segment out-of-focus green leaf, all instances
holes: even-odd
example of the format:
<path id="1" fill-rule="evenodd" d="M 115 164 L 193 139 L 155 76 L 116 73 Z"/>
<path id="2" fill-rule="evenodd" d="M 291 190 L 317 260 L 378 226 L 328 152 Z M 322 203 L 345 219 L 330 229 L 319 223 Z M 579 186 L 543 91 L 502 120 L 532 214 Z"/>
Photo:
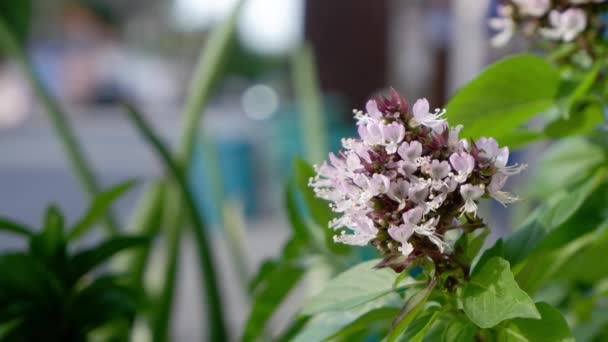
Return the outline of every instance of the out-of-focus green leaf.
<path id="1" fill-rule="evenodd" d="M 64 234 L 64 221 L 61 213 L 55 206 L 50 206 L 47 210 L 44 221 L 42 231 L 32 237 L 30 241 L 30 248 L 31 252 L 42 260 L 43 263 L 56 272 L 61 272 L 66 258 L 66 244 Z"/>
<path id="2" fill-rule="evenodd" d="M 393 321 L 387 337 L 387 342 L 393 342 L 398 340 L 416 319 L 423 308 L 434 288 L 436 284 L 436 280 L 434 278 L 428 286 L 416 293 L 408 299 L 405 305 L 403 306 L 398 315 Z M 412 335 L 414 339 L 420 331 Z M 422 328 L 424 329 L 426 323 Z M 426 327 L 425 333 L 428 329 Z"/>
<path id="3" fill-rule="evenodd" d="M 28 254 L 18 253 L 0 255 L 0 306 L 5 306 L 17 300 L 22 299 L 29 301 L 39 307 L 49 306 L 62 292 L 59 280 L 51 273 L 44 266 L 38 259 Z"/>
<path id="4" fill-rule="evenodd" d="M 353 335 L 365 335 L 361 328 L 365 328 L 369 329 L 377 325 L 384 325 L 388 326 L 393 318 L 399 313 L 399 307 L 401 299 L 397 294 L 393 293 L 348 310 L 332 311 L 320 313 L 312 317 L 296 337 L 291 342 L 326 341 L 350 341 Z"/>
<path id="5" fill-rule="evenodd" d="M 18 223 L 12 220 L 6 218 L 0 217 L 0 231 L 8 232 L 27 237 L 32 237 L 32 230 L 23 224 Z"/>
<path id="6" fill-rule="evenodd" d="M 580 208 L 588 197 L 605 181 L 608 176 L 608 169 L 600 169 L 591 177 L 574 189 L 564 194 L 564 195 L 555 205 L 550 207 L 549 210 L 542 215 L 541 220 L 545 226 L 552 227 L 557 227 L 565 222 Z"/>
<path id="7" fill-rule="evenodd" d="M 499 138 L 527 121 L 532 117 L 550 108 L 555 102 L 559 85 L 559 74 L 556 69 L 543 58 L 526 54 L 506 58 L 488 67 L 478 76 L 459 90 L 448 103 L 446 115 L 452 125 L 459 124 L 465 125 L 461 134 L 465 137 L 478 138 L 482 136 L 494 136 Z"/>
<path id="8" fill-rule="evenodd" d="M 15 37 L 17 41 L 23 44 L 28 36 L 30 22 L 32 11 L 32 5 L 30 0 L 4 0 L 0 2 L 0 20 L 4 26 L 6 26 Z M 3 52 L 4 47 L 0 45 L 0 52 Z M 0 44 L 2 41 L 0 38 Z"/>
<path id="9" fill-rule="evenodd" d="M 107 276 L 98 278 L 81 290 L 78 293 L 71 301 L 67 309 L 67 315 L 71 323 L 80 329 L 81 331 L 88 332 L 110 321 L 114 321 L 123 319 L 128 320 L 132 319 L 138 307 L 139 300 L 137 292 L 131 287 L 123 281 L 122 277 L 112 276 Z"/>
<path id="10" fill-rule="evenodd" d="M 270 274 L 266 276 L 264 282 L 258 285 L 258 288 L 253 297 L 253 305 L 247 321 L 242 339 L 243 342 L 250 341 L 254 341 L 263 334 L 267 322 L 291 290 L 299 281 L 306 271 L 304 267 L 294 264 L 283 263 L 274 268 Z"/>
<path id="11" fill-rule="evenodd" d="M 535 305 L 540 315 L 540 319 L 518 318 L 513 319 L 501 325 L 496 329 L 499 331 L 498 338 L 498 342 L 574 342 L 574 338 L 566 321 L 559 311 L 548 304 L 540 302 Z"/>
<path id="12" fill-rule="evenodd" d="M 76 239 L 86 233 L 96 222 L 102 218 L 109 209 L 112 204 L 117 199 L 132 188 L 137 183 L 133 180 L 127 181 L 117 185 L 96 195 L 84 216 L 80 218 L 76 224 L 72 228 L 69 234 L 69 239 L 71 240 Z"/>
<path id="13" fill-rule="evenodd" d="M 530 194 L 542 198 L 547 198 L 558 189 L 568 188 L 577 183 L 587 178 L 593 171 L 596 168 L 605 161 L 605 155 L 602 149 L 596 145 L 582 137 L 572 137 L 561 141 L 555 144 L 543 154 L 538 163 L 538 170 L 531 179 L 529 188 Z"/>
<path id="14" fill-rule="evenodd" d="M 502 252 L 502 256 L 515 266 L 531 253 L 545 249 L 557 249 L 594 229 L 598 223 L 603 221 L 601 207 L 603 199 L 608 201 L 608 197 L 605 193 L 606 186 L 600 184 L 606 177 L 606 172 L 601 169 L 591 178 L 581 185 L 570 192 L 563 189 L 549 201 L 535 211 L 524 224 L 505 240 Z"/>
<path id="15" fill-rule="evenodd" d="M 332 252 L 342 254 L 348 253 L 351 250 L 346 245 L 335 243 L 333 239 L 335 232 L 328 228 L 329 222 L 334 218 L 334 214 L 331 210 L 328 203 L 325 201 L 316 197 L 314 191 L 308 185 L 310 178 L 315 176 L 314 170 L 309 164 L 302 160 L 295 160 L 294 165 L 295 179 L 299 190 L 309 211 L 313 221 L 322 229 L 326 238 L 326 243 L 328 247 Z"/>
<path id="16" fill-rule="evenodd" d="M 548 124 L 545 128 L 545 133 L 548 137 L 555 138 L 559 138 L 572 135 L 583 134 L 591 131 L 599 125 L 604 120 L 603 113 L 603 108 L 598 104 L 593 103 L 584 106 L 581 110 L 576 113 L 573 113 L 568 119 L 560 118 Z"/>
<path id="17" fill-rule="evenodd" d="M 592 87 L 596 80 L 602 67 L 602 63 L 596 63 L 585 75 L 577 84 L 576 88 L 573 91 L 568 97 L 567 102 L 567 113 L 566 111 L 567 118 L 572 116 L 573 107 L 587 95 L 589 91 Z"/>
<path id="18" fill-rule="evenodd" d="M 473 323 L 468 320 L 460 319 L 453 319 L 447 326 L 442 336 L 442 342 L 465 342 L 474 341 L 474 337 L 478 329 Z"/>
<path id="19" fill-rule="evenodd" d="M 606 250 L 608 250 L 608 221 L 604 221 L 596 231 L 589 234 L 590 238 L 586 239 L 588 243 L 571 255 L 564 258 L 564 262 L 556 276 L 560 279 L 565 279 L 570 281 L 581 282 L 592 284 L 606 277 L 608 273 L 608 259 L 605 258 Z M 578 240 L 585 239 L 587 236 L 577 239 Z"/>
<path id="20" fill-rule="evenodd" d="M 376 299 L 395 291 L 392 286 L 394 280 L 397 275 L 391 270 L 387 268 L 377 269 L 373 268 L 382 260 L 376 259 L 361 263 L 351 268 L 340 274 L 328 282 L 321 292 L 308 301 L 302 309 L 302 313 L 306 315 L 311 315 L 328 311 L 334 311 L 347 310 Z M 403 282 L 401 286 L 407 286 Z"/>
<path id="21" fill-rule="evenodd" d="M 150 242 L 150 238 L 141 236 L 118 236 L 107 240 L 90 249 L 78 252 L 70 260 L 73 268 L 71 276 L 71 280 L 75 281 L 85 274 L 89 272 L 109 259 L 116 254 L 127 249 L 145 245 Z"/>
<path id="22" fill-rule="evenodd" d="M 518 286 L 510 269 L 509 263 L 505 260 L 498 257 L 494 257 L 486 262 L 477 273 L 473 275 L 464 290 L 462 301 L 463 301 L 463 308 L 468 317 L 478 326 L 484 329 L 494 327 L 502 321 L 518 317 L 539 319 L 540 315 L 535 306 L 531 298 L 523 291 Z"/>
<path id="23" fill-rule="evenodd" d="M 502 146 L 508 146 L 511 150 L 515 150 L 524 146 L 530 143 L 535 142 L 542 139 L 546 137 L 546 136 L 543 132 L 527 129 L 518 128 L 505 135 L 500 137 L 500 141 L 499 141 Z"/>
<path id="24" fill-rule="evenodd" d="M 338 332 L 325 339 L 329 341 L 337 341 L 348 340 L 348 337 L 354 334 L 360 334 L 360 332 L 369 329 L 374 324 L 378 322 L 391 322 L 396 317 L 399 312 L 399 308 L 395 307 L 381 307 L 368 312 L 354 320 L 344 327 Z"/>
<path id="25" fill-rule="evenodd" d="M 401 341 L 416 342 L 421 342 L 425 337 L 427 333 L 432 326 L 435 322 L 441 315 L 441 311 L 435 308 L 433 309 L 428 309 L 420 314 L 419 316 L 408 325 L 405 331 L 399 340 Z"/>
<path id="26" fill-rule="evenodd" d="M 256 339 L 264 332 L 267 322 L 289 293 L 297 284 L 306 271 L 304 267 L 299 264 L 298 259 L 308 247 L 310 240 L 310 233 L 298 210 L 296 201 L 295 184 L 291 181 L 287 186 L 285 199 L 288 217 L 293 234 L 290 240 L 284 245 L 280 257 L 276 260 L 268 260 L 261 265 L 257 273 L 250 282 L 249 289 L 253 294 L 253 306 L 247 322 L 242 341 L 252 341 Z M 284 272 L 288 277 L 283 281 Z"/>

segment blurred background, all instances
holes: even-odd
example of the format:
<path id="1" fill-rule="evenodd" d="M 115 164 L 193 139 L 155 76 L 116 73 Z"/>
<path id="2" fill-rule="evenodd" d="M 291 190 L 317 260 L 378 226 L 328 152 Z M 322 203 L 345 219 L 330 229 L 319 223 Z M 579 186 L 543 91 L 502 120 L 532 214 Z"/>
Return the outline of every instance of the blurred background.
<path id="1" fill-rule="evenodd" d="M 221 267 L 225 291 L 234 292 L 227 304 L 231 325 L 238 330 L 248 314 L 247 300 L 238 291 L 237 278 L 253 271 L 262 260 L 277 254 L 289 232 L 282 208 L 283 189 L 294 156 L 309 156 L 308 143 L 314 140 L 328 150 L 337 150 L 341 137 L 354 134 L 353 108 L 363 108 L 366 99 L 392 85 L 411 101 L 426 96 L 434 106 L 442 107 L 453 92 L 493 60 L 517 47 L 494 51 L 488 44 L 487 18 L 492 15 L 497 1 L 443 0 L 249 0 L 238 23 L 238 37 L 212 101 L 204 116 L 191 181 L 212 229 L 219 231 L 226 206 L 229 220 L 239 227 L 245 263 L 243 271 Z M 196 60 L 211 27 L 220 22 L 237 2 L 233 0 L 51 0 L 34 2 L 35 12 L 27 50 L 44 82 L 67 110 L 86 153 L 106 187 L 128 178 L 150 179 L 163 172 L 153 155 L 123 115 L 120 104 L 127 99 L 139 105 L 169 144 L 176 141 L 181 128 L 181 109 Z M 82 193 L 47 119 L 16 65 L 0 55 L 0 213 L 35 226 L 49 201 L 60 205 L 71 223 L 86 207 L 89 199 Z M 313 49 L 323 101 L 322 131 L 308 137 L 300 107 L 294 96 L 292 61 L 294 53 L 307 41 Z M 206 322 L 198 306 L 194 251 L 182 249 L 182 270 L 173 336 L 180 341 L 198 340 Z M 116 210 L 125 221 L 143 187 L 121 199 Z M 228 266 L 229 247 L 219 237 L 213 245 L 221 263 Z M 2 236 L 0 248 L 11 249 L 17 242 Z"/>

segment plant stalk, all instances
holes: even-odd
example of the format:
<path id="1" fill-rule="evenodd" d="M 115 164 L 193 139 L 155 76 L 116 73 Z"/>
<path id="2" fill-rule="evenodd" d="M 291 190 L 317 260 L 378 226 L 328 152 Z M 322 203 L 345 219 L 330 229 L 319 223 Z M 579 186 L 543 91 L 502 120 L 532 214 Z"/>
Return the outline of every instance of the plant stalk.
<path id="1" fill-rule="evenodd" d="M 205 225 L 198 212 L 194 197 L 188 185 L 184 170 L 179 165 L 173 158 L 170 153 L 140 113 L 133 106 L 126 106 L 128 117 L 147 141 L 152 145 L 178 187 L 181 194 L 181 198 L 188 213 L 189 218 L 192 224 L 193 232 L 197 243 L 199 260 L 202 269 L 201 276 L 205 288 L 207 311 L 209 319 L 209 341 L 228 341 L 228 336 L 224 319 L 217 275 L 210 243 L 208 239 Z M 177 263 L 177 258 L 172 262 Z M 179 244 L 175 244 L 177 249 Z"/>
<path id="2" fill-rule="evenodd" d="M 61 142 L 73 170 L 79 181 L 81 186 L 90 197 L 94 197 L 99 191 L 99 183 L 77 140 L 74 130 L 69 121 L 68 117 L 62 109 L 57 101 L 50 93 L 36 73 L 32 64 L 25 52 L 7 25 L 5 21 L 0 18 L 0 46 L 5 47 L 12 56 L 16 58 L 32 89 L 47 113 L 49 120 Z M 114 234 L 119 232 L 117 221 L 109 211 L 104 218 L 104 224 L 109 234 Z"/>

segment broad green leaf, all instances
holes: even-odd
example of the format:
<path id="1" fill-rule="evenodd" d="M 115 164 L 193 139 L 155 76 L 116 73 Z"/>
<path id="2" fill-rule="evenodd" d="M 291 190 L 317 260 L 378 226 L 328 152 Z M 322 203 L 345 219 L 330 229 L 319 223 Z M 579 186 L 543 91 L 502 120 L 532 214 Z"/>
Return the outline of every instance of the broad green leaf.
<path id="1" fill-rule="evenodd" d="M 373 267 L 380 262 L 380 258 L 370 261 L 364 262 L 357 265 L 340 274 L 326 284 L 325 288 L 318 294 L 309 300 L 302 310 L 303 315 L 311 315 L 328 311 L 337 311 L 350 309 L 388 294 L 393 291 L 392 285 L 397 274 L 388 268 L 376 269 Z"/>
<path id="2" fill-rule="evenodd" d="M 548 124 L 545 128 L 545 133 L 548 137 L 555 138 L 559 138 L 571 135 L 583 134 L 591 131 L 604 121 L 603 112 L 603 108 L 597 104 L 588 104 L 576 113 L 573 113 L 568 119 L 560 118 Z"/>
<path id="3" fill-rule="evenodd" d="M 608 259 L 605 258 L 606 250 L 608 250 L 608 221 L 605 221 L 596 231 L 589 234 L 574 241 L 585 240 L 586 244 L 567 257 L 564 257 L 564 262 L 557 275 L 558 279 L 564 279 L 577 282 L 584 282 L 588 284 L 592 284 L 606 277 L 608 273 Z M 572 243 L 565 246 L 569 247 Z"/>
<path id="4" fill-rule="evenodd" d="M 18 253 L 0 255 L 0 306 L 4 306 L 8 303 L 22 299 L 29 300 L 39 308 L 51 305 L 52 302 L 62 294 L 62 290 L 59 280 L 36 258 L 28 254 Z"/>
<path id="5" fill-rule="evenodd" d="M 458 319 L 453 319 L 447 326 L 442 336 L 442 342 L 466 342 L 473 341 L 476 333 L 478 329 L 473 323 L 468 320 Z"/>
<path id="6" fill-rule="evenodd" d="M 509 264 L 506 260 L 498 257 L 494 257 L 486 262 L 477 273 L 473 275 L 464 290 L 462 301 L 464 310 L 468 317 L 477 325 L 482 328 L 491 328 L 505 320 L 519 317 L 524 318 L 540 318 L 540 315 L 535 306 L 531 298 L 523 291 L 518 286 L 510 269 Z"/>
<path id="7" fill-rule="evenodd" d="M 583 253 L 588 250 L 589 245 L 598 239 L 598 234 L 591 232 L 573 241 L 558 249 L 554 250 L 543 251 L 532 255 L 527 258 L 521 269 L 516 272 L 516 279 L 521 288 L 529 293 L 534 293 L 543 287 L 558 274 L 563 274 L 565 265 L 582 251 Z M 608 227 L 605 223 L 603 231 Z"/>
<path id="8" fill-rule="evenodd" d="M 314 191 L 308 185 L 309 179 L 315 176 L 314 170 L 309 164 L 302 160 L 295 160 L 294 165 L 295 179 L 297 183 L 297 187 L 300 192 L 309 211 L 313 221 L 322 229 L 325 236 L 327 246 L 332 252 L 342 254 L 348 253 L 351 249 L 347 246 L 342 244 L 335 243 L 333 239 L 335 232 L 328 228 L 329 223 L 335 216 L 329 206 L 329 203 L 321 199 L 316 197 Z"/>
<path id="9" fill-rule="evenodd" d="M 507 132 L 511 131 L 527 121 L 535 115 L 545 111 L 553 105 L 558 92 L 559 82 L 559 75 L 556 69 L 543 58 L 531 55 L 523 54 L 504 59 L 488 67 L 477 77 L 460 89 L 452 98 L 448 104 L 446 115 L 452 125 L 460 124 L 465 125 L 461 134 L 465 137 L 477 138 L 481 136 L 494 136 L 499 138 Z"/>
<path id="10" fill-rule="evenodd" d="M 345 337 L 362 334 L 361 327 L 369 329 L 372 325 L 385 323 L 387 327 L 393 318 L 399 313 L 399 306 L 402 299 L 394 293 L 369 302 L 352 309 L 337 311 L 332 311 L 320 313 L 312 317 L 296 337 L 291 342 L 326 341 L 337 341 L 344 340 Z"/>
<path id="11" fill-rule="evenodd" d="M 130 320 L 133 318 L 140 303 L 137 291 L 124 281 L 122 277 L 116 276 L 106 276 L 98 278 L 77 293 L 66 309 L 67 318 L 78 330 L 86 332 L 90 331 L 110 321 L 114 321 L 123 319 Z"/>
<path id="12" fill-rule="evenodd" d="M 383 307 L 369 311 L 355 320 L 351 322 L 336 333 L 324 339 L 330 341 L 337 341 L 348 340 L 348 337 L 366 330 L 375 323 L 380 322 L 391 322 L 395 316 L 396 317 L 399 312 L 399 307 Z M 333 314 L 332 312 L 327 314 Z"/>
<path id="13" fill-rule="evenodd" d="M 601 207 L 604 200 L 608 199 L 603 195 L 606 187 L 599 183 L 606 178 L 606 171 L 600 170 L 583 184 L 571 191 L 563 190 L 552 199 L 536 210 L 524 224 L 505 240 L 503 252 L 504 258 L 514 265 L 525 259 L 531 253 L 544 249 L 556 249 L 596 228 L 598 223 L 603 221 Z"/>
<path id="14" fill-rule="evenodd" d="M 95 197 L 84 216 L 80 218 L 76 224 L 72 228 L 69 234 L 69 239 L 72 240 L 78 238 L 84 234 L 99 220 L 106 214 L 112 204 L 117 199 L 134 186 L 136 182 L 132 180 L 128 180 L 102 192 Z"/>
<path id="15" fill-rule="evenodd" d="M 552 307 L 548 304 L 541 302 L 536 304 L 536 308 L 540 314 L 540 319 L 535 319 L 517 318 L 500 325 L 498 329 L 499 333 L 498 342 L 574 342 L 574 338 L 566 321 L 559 311 Z"/>
<path id="16" fill-rule="evenodd" d="M 409 298 L 406 303 L 400 311 L 398 316 L 393 321 L 387 337 L 387 342 L 393 342 L 400 338 L 418 316 L 418 315 L 425 305 L 436 284 L 436 280 L 434 278 L 429 285 Z M 430 326 L 423 331 L 427 331 Z M 417 333 L 415 334 L 411 332 L 415 337 Z"/>
<path id="17" fill-rule="evenodd" d="M 608 203 L 608 183 L 602 184 L 588 196 L 573 215 L 568 218 L 565 222 L 556 227 L 551 227 L 545 237 L 536 246 L 535 250 L 546 250 L 559 248 L 584 235 L 597 229 L 608 217 L 608 213 L 605 209 L 605 203 Z"/>
<path id="18" fill-rule="evenodd" d="M 410 342 L 422 342 L 427 333 L 434 323 L 441 315 L 441 311 L 436 309 L 434 310 L 428 309 L 420 314 L 417 318 L 408 325 L 405 331 L 399 340 L 399 341 Z"/>
<path id="19" fill-rule="evenodd" d="M 470 273 L 474 275 L 480 271 L 487 262 L 495 257 L 505 257 L 505 248 L 503 239 L 498 239 L 493 246 L 485 250 L 477 261 L 473 266 L 472 270 Z"/>
<path id="20" fill-rule="evenodd" d="M 489 233 L 489 228 L 483 228 L 467 233 L 463 234 L 458 240 L 456 244 L 456 251 L 455 255 L 459 256 L 462 259 L 459 261 L 466 265 L 470 266 L 475 258 L 478 254 L 482 247 Z"/>
<path id="21" fill-rule="evenodd" d="M 70 280 L 75 281 L 98 266 L 107 261 L 116 254 L 124 250 L 144 245 L 150 243 L 150 238 L 141 236 L 118 236 L 104 241 L 96 246 L 92 248 L 81 251 L 75 254 L 71 259 L 71 263 L 73 268 Z"/>
<path id="22" fill-rule="evenodd" d="M 289 327 L 285 329 L 285 331 L 281 333 L 281 335 L 274 339 L 273 342 L 292 342 L 297 335 L 306 327 L 306 325 L 310 320 L 311 316 L 304 316 L 302 317 L 298 317 Z"/>
<path id="23" fill-rule="evenodd" d="M 6 27 L 14 37 L 15 40 L 22 44 L 25 42 L 29 31 L 29 27 L 32 11 L 31 0 L 4 0 L 0 2 L 0 24 Z M 6 48 L 0 45 L 0 53 Z M 3 42 L 0 38 L 0 44 Z"/>
<path id="24" fill-rule="evenodd" d="M 0 231 L 8 232 L 27 237 L 32 237 L 32 229 L 22 224 L 6 218 L 0 217 Z"/>
<path id="25" fill-rule="evenodd" d="M 510 132 L 505 135 L 500 137 L 499 143 L 503 146 L 508 146 L 511 150 L 515 150 L 524 146 L 542 139 L 546 137 L 545 133 L 533 130 L 527 129 L 518 128 Z"/>
<path id="26" fill-rule="evenodd" d="M 601 148 L 586 139 L 579 137 L 574 137 L 562 140 L 549 148 L 540 159 L 538 170 L 531 179 L 529 188 L 531 194 L 542 198 L 546 198 L 558 189 L 568 188 L 587 178 L 602 162 L 605 162 L 605 155 Z"/>
<path id="27" fill-rule="evenodd" d="M 556 227 L 564 223 L 568 219 L 582 206 L 585 201 L 598 187 L 601 183 L 605 181 L 608 176 L 608 169 L 600 169 L 600 170 L 582 184 L 581 184 L 573 190 L 566 193 L 554 206 L 550 207 L 548 211 L 542 215 L 541 220 L 546 227 Z"/>
<path id="28" fill-rule="evenodd" d="M 243 342 L 250 341 L 254 341 L 263 334 L 268 320 L 269 320 L 285 298 L 300 280 L 307 270 L 300 265 L 289 263 L 284 263 L 275 267 L 270 274 L 267 275 L 262 283 L 258 284 L 257 289 L 252 299 L 253 303 L 244 331 L 242 339 Z"/>

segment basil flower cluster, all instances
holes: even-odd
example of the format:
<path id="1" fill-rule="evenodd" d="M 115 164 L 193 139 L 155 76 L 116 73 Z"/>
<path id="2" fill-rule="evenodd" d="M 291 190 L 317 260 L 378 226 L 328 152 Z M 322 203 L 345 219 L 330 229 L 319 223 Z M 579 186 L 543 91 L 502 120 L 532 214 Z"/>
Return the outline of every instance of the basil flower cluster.
<path id="1" fill-rule="evenodd" d="M 524 169 L 525 165 L 507 165 L 510 150 L 506 147 L 500 148 L 496 140 L 484 137 L 475 141 L 458 138 L 462 126 L 450 128 L 442 116 L 446 110 L 432 109 L 426 99 L 418 99 L 410 110 L 406 101 L 393 89 L 389 98 L 381 97 L 367 101 L 365 112 L 355 111 L 359 137 L 342 139 L 343 149 L 337 155 L 329 153 L 329 161 L 315 166 L 316 176 L 308 182 L 318 197 L 330 202 L 330 208 L 339 215 L 328 226 L 340 232 L 333 237 L 336 242 L 360 246 L 371 244 L 385 255 L 385 260 L 398 256 L 402 262 L 426 255 L 435 260 L 447 257 L 450 251 L 444 237 L 447 231 L 469 225 L 478 227 L 481 220 L 477 215 L 478 202 L 481 198 L 490 197 L 504 204 L 515 202 L 517 198 L 501 190 L 508 178 Z"/>
<path id="2" fill-rule="evenodd" d="M 537 35 L 541 38 L 559 42 L 571 42 L 578 38 L 585 31 L 595 32 L 595 36 L 604 30 L 606 26 L 598 14 L 606 11 L 606 0 L 508 0 L 498 7 L 498 17 L 490 19 L 489 26 L 498 32 L 491 41 L 494 46 L 502 46 L 510 40 L 517 28 L 529 37 Z"/>

